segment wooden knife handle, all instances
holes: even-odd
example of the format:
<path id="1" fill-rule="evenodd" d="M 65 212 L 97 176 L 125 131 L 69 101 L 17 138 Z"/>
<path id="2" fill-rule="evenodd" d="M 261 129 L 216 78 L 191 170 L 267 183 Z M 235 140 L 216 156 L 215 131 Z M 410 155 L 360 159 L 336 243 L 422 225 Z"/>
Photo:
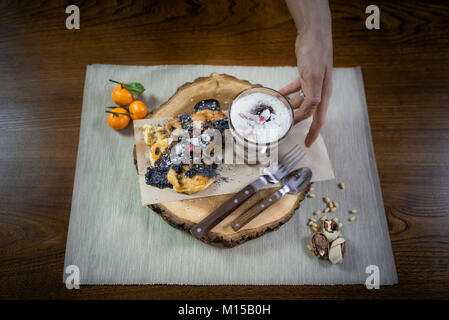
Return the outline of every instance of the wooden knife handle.
<path id="1" fill-rule="evenodd" d="M 197 224 L 190 229 L 190 233 L 195 237 L 201 240 L 205 240 L 209 231 L 223 220 L 232 212 L 249 198 L 253 195 L 265 185 L 268 183 L 267 179 L 263 176 L 262 176 L 241 190 L 210 214 Z"/>
<path id="2" fill-rule="evenodd" d="M 247 211 L 242 214 L 235 219 L 231 224 L 231 226 L 234 231 L 238 231 L 266 209 L 282 197 L 286 192 L 283 188 L 281 188 L 270 196 L 270 197 L 258 203 Z"/>

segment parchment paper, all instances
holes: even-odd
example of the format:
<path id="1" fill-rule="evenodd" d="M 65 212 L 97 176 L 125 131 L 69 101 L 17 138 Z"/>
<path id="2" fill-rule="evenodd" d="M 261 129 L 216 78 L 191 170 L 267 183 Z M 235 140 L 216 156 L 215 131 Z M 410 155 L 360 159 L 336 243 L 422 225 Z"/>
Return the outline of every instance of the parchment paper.
<path id="1" fill-rule="evenodd" d="M 145 184 L 145 174 L 149 165 L 149 148 L 145 143 L 143 133 L 143 127 L 145 124 L 160 125 L 170 118 L 163 118 L 161 119 L 146 119 L 134 121 L 134 134 L 135 138 L 138 170 L 138 177 L 142 204 L 147 205 L 162 202 L 190 199 L 237 192 L 255 180 L 260 176 L 261 165 L 253 165 L 235 164 L 230 166 L 225 164 L 220 166 L 217 171 L 221 177 L 227 178 L 226 182 L 215 183 L 206 189 L 191 195 L 176 192 L 171 188 L 161 189 Z M 334 175 L 325 144 L 320 135 L 317 140 L 310 148 L 306 148 L 304 144 L 304 140 L 307 133 L 308 125 L 307 121 L 295 125 L 292 129 L 289 135 L 279 146 L 279 156 L 291 149 L 295 144 L 299 144 L 306 153 L 303 159 L 297 164 L 296 168 L 307 166 L 312 169 L 313 174 L 312 181 L 320 181 L 334 179 Z M 273 184 L 268 184 L 265 188 L 275 187 Z"/>
<path id="2" fill-rule="evenodd" d="M 142 98 L 146 104 L 155 108 L 168 99 L 179 86 L 200 76 L 207 76 L 213 72 L 224 73 L 277 89 L 297 78 L 297 67 L 241 67 L 192 65 L 162 66 L 132 66 L 92 65 L 87 68 L 86 74 L 79 143 L 65 260 L 65 266 L 78 265 L 81 284 L 183 284 L 206 285 L 230 284 L 235 285 L 364 284 L 368 276 L 367 267 L 373 264 L 379 268 L 380 285 L 398 283 L 373 150 L 361 72 L 359 68 L 334 69 L 333 79 L 334 89 L 325 126 L 321 134 L 326 144 L 336 179 L 314 183 L 316 198 L 305 200 L 290 221 L 275 231 L 231 249 L 218 249 L 200 242 L 186 233 L 171 227 L 156 214 L 141 204 L 139 188 L 132 156 L 134 140 L 132 127 L 118 133 L 108 127 L 103 107 L 111 104 L 111 91 L 113 87 L 107 80 L 111 78 L 144 83 L 147 89 Z M 306 248 L 312 232 L 306 225 L 313 211 L 323 208 L 322 196 L 328 196 L 341 204 L 333 215 L 343 222 L 343 234 L 348 243 L 343 265 L 335 265 L 316 259 Z M 347 222 L 349 209 L 358 209 L 357 221 Z M 344 192 L 336 187 L 341 180 L 347 185 Z"/>

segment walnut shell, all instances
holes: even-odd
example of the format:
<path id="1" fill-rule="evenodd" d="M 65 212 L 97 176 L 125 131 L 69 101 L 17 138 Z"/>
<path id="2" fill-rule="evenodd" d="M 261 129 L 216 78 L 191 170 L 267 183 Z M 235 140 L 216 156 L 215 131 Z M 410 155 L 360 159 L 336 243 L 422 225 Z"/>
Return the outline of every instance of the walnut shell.
<path id="1" fill-rule="evenodd" d="M 312 251 L 315 255 L 316 256 L 322 259 L 328 259 L 329 251 L 329 242 L 327 238 L 324 234 L 319 232 L 314 232 L 311 238 Z"/>
<path id="2" fill-rule="evenodd" d="M 343 262 L 344 255 L 345 251 L 345 245 L 346 241 L 342 238 L 337 239 L 331 243 L 329 253 L 329 261 L 333 264 L 339 264 Z"/>
<path id="3" fill-rule="evenodd" d="M 335 240 L 338 236 L 340 233 L 340 229 L 339 224 L 335 221 L 329 219 L 325 219 L 323 222 L 323 232 L 327 239 L 331 242 Z"/>

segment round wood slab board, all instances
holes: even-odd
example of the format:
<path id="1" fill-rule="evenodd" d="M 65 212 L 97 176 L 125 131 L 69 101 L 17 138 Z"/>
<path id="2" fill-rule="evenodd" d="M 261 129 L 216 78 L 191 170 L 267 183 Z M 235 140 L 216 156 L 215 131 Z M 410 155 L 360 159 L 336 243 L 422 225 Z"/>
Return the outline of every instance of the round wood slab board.
<path id="1" fill-rule="evenodd" d="M 276 188 L 263 189 L 248 200 L 219 224 L 211 230 L 205 242 L 210 243 L 220 243 L 227 247 L 233 247 L 244 242 L 258 237 L 269 231 L 277 229 L 291 218 L 295 211 L 310 189 L 310 184 L 305 190 L 296 195 L 287 194 L 236 233 L 229 224 L 239 215 L 278 189 Z M 152 118 L 160 118 L 177 116 L 183 113 L 191 114 L 196 103 L 202 100 L 214 98 L 219 101 L 222 110 L 226 110 L 236 95 L 247 88 L 257 86 L 247 81 L 237 79 L 225 74 L 212 73 L 209 77 L 201 77 L 192 82 L 179 87 L 174 95 L 151 115 Z M 166 202 L 148 206 L 158 214 L 173 227 L 189 232 L 190 228 L 203 219 L 233 195 L 233 194 L 222 195 L 188 200 Z"/>

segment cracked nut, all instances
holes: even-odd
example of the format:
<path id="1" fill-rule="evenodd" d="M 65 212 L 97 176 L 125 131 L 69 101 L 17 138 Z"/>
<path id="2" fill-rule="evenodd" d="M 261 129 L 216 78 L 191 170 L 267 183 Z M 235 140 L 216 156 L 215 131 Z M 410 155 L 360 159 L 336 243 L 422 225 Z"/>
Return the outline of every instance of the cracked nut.
<path id="1" fill-rule="evenodd" d="M 343 262 L 346 246 L 345 244 L 346 242 L 344 238 L 340 237 L 333 241 L 330 245 L 328 260 L 333 264 L 339 264 Z"/>
<path id="2" fill-rule="evenodd" d="M 327 239 L 331 242 L 337 239 L 337 238 L 340 233 L 340 228 L 339 223 L 328 219 L 324 221 L 323 222 L 323 232 Z"/>
<path id="3" fill-rule="evenodd" d="M 342 182 L 338 184 L 338 186 L 340 189 L 344 189 L 345 187 L 345 186 L 344 182 Z"/>
<path id="4" fill-rule="evenodd" d="M 315 255 L 316 256 L 322 259 L 328 259 L 329 249 L 329 242 L 325 235 L 321 233 L 317 232 L 315 232 L 312 236 L 311 241 L 312 251 Z"/>

